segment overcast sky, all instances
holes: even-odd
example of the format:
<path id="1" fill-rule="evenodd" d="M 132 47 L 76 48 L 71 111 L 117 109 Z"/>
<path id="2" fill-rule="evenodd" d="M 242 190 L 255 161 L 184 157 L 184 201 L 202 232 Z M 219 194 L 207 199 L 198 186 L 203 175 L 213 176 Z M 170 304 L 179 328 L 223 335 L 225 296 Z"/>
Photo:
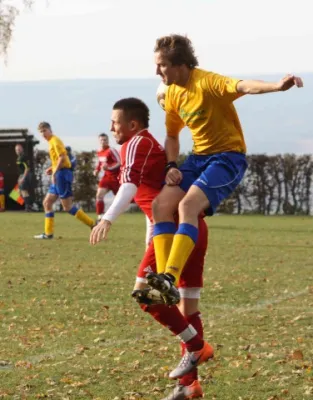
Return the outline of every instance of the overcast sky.
<path id="1" fill-rule="evenodd" d="M 153 48 L 156 37 L 172 33 L 187 34 L 194 43 L 201 67 L 221 73 L 236 76 L 242 74 L 292 73 L 313 72 L 313 58 L 312 54 L 313 30 L 311 7 L 312 0 L 141 0 L 37 0 L 33 11 L 23 10 L 17 20 L 13 39 L 9 52 L 8 65 L 0 64 L 0 80 L 28 80 L 86 78 L 145 78 L 154 76 Z"/>

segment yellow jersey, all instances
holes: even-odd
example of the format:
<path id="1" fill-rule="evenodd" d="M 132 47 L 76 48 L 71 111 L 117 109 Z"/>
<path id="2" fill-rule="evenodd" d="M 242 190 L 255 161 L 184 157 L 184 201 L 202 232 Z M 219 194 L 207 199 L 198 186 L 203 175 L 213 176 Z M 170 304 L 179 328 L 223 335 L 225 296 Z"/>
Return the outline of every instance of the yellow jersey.
<path id="1" fill-rule="evenodd" d="M 165 98 L 166 126 L 168 136 L 177 137 L 182 129 L 186 126 L 191 130 L 193 141 L 193 154 L 207 155 L 224 152 L 235 152 L 246 153 L 246 147 L 241 126 L 233 101 L 244 95 L 237 92 L 236 88 L 237 84 L 240 80 L 223 76 L 196 68 L 191 71 L 187 86 L 183 87 L 173 84 L 168 87 Z"/>
<path id="2" fill-rule="evenodd" d="M 52 166 L 52 170 L 54 171 L 57 165 L 60 155 L 65 154 L 65 158 L 61 167 L 62 168 L 71 168 L 71 163 L 64 145 L 63 143 L 57 136 L 53 135 L 48 142 L 49 148 L 49 155 L 51 160 Z"/>

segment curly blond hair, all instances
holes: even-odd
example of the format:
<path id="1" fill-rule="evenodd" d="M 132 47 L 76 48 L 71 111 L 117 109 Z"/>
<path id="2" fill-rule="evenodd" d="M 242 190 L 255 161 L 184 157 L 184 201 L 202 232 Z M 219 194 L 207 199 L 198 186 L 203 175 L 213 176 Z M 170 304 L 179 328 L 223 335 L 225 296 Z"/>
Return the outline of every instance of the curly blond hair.
<path id="1" fill-rule="evenodd" d="M 186 65 L 188 68 L 192 69 L 199 65 L 197 57 L 195 55 L 195 51 L 191 41 L 188 37 L 176 34 L 173 34 L 168 36 L 164 36 L 157 39 L 154 49 L 154 52 L 159 52 L 167 58 L 172 64 L 174 66 Z"/>

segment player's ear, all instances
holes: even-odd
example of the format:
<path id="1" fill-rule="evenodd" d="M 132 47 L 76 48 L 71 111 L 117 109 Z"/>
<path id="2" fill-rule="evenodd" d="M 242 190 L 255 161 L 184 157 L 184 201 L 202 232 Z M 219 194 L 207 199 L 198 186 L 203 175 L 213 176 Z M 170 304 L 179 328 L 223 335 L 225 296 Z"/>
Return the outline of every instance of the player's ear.
<path id="1" fill-rule="evenodd" d="M 130 124 L 130 130 L 131 130 L 133 131 L 138 129 L 138 122 L 134 120 L 131 120 L 129 126 Z"/>

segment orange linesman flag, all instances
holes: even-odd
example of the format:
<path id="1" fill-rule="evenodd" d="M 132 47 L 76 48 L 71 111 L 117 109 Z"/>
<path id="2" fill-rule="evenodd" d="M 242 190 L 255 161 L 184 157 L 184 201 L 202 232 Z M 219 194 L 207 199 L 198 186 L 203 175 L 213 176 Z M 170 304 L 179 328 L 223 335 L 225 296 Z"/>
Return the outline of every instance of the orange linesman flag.
<path id="1" fill-rule="evenodd" d="M 22 205 L 24 205 L 24 200 L 22 196 L 21 196 L 18 188 L 18 184 L 17 183 L 11 192 L 10 191 L 9 197 L 11 198 L 19 204 Z"/>

